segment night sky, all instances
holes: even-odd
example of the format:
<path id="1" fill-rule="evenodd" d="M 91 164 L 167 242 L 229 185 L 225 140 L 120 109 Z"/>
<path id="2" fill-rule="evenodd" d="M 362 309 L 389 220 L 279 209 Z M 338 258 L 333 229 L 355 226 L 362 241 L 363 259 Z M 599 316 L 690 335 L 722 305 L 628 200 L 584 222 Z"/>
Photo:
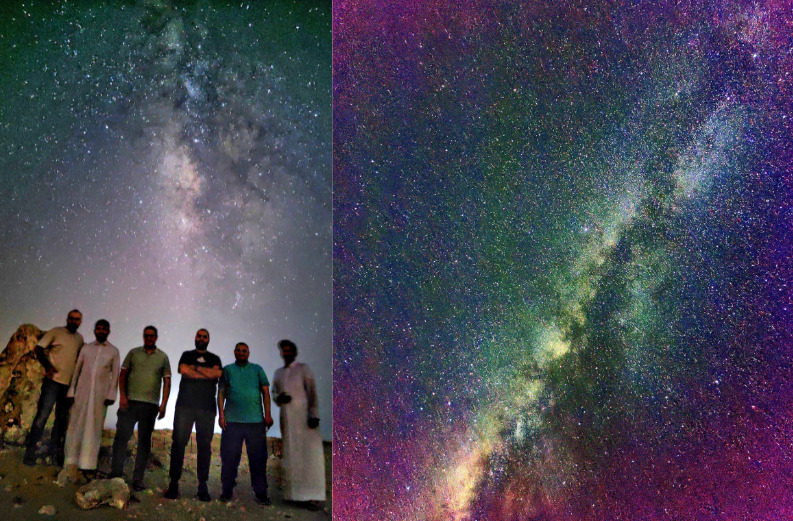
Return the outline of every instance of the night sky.
<path id="1" fill-rule="evenodd" d="M 159 328 L 158 346 L 168 353 L 174 372 L 181 352 L 192 349 L 196 329 L 206 327 L 211 335 L 209 349 L 232 364 L 234 343 L 245 340 L 251 348 L 250 360 L 263 366 L 270 379 L 281 362 L 275 342 L 290 337 L 317 376 L 324 437 L 331 436 L 332 278 L 331 111 L 331 9 L 328 1 L 239 2 L 142 0 L 106 2 L 31 1 L 2 3 L 0 10 L 0 228 L 0 333 L 9 337 L 21 323 L 33 323 L 43 329 L 64 325 L 68 310 L 79 307 L 85 316 L 80 332 L 92 342 L 94 321 L 106 317 L 112 325 L 109 340 L 119 348 L 122 359 L 131 348 L 142 345 L 142 328 L 151 323 Z M 170 429 L 179 378 L 175 376 L 168 416 L 156 426 Z M 108 414 L 107 426 L 115 427 L 115 407 Z"/>
<path id="2" fill-rule="evenodd" d="M 333 5 L 334 303 L 334 506 L 338 520 L 773 520 L 793 518 L 793 318 L 793 240 L 793 13 L 789 2 L 474 1 L 469 2 L 337 0 Z"/>

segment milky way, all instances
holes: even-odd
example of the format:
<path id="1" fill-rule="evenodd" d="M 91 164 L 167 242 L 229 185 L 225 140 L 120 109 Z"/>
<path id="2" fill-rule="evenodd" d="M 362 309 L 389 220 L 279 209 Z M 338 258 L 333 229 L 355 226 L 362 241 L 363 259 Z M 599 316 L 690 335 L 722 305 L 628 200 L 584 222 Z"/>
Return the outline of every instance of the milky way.
<path id="1" fill-rule="evenodd" d="M 349 0 L 334 3 L 334 494 L 336 518 L 347 520 L 516 520 L 785 519 L 793 517 L 791 443 L 791 288 L 793 53 L 790 5 L 782 2 L 531 2 L 522 7 L 509 2 L 370 2 Z"/>
<path id="2" fill-rule="evenodd" d="M 161 330 L 158 345 L 168 353 L 174 370 L 181 351 L 192 349 L 195 330 L 204 326 L 212 333 L 209 349 L 231 364 L 236 341 L 248 342 L 252 358 L 271 375 L 280 364 L 276 341 L 291 337 L 318 378 L 324 433 L 330 438 L 331 414 L 331 78 L 330 2 L 173 2 L 149 0 L 137 2 L 4 2 L 0 35 L 0 173 L 2 177 L 0 306 L 3 330 L 9 337 L 20 323 L 31 322 L 44 329 L 65 324 L 66 313 L 75 306 L 84 312 L 83 334 L 90 342 L 94 321 L 103 317 L 111 322 L 110 340 L 123 352 L 142 344 L 141 329 L 150 322 Z M 171 427 L 172 406 L 158 427 Z M 112 410 L 107 425 L 116 425 Z"/>

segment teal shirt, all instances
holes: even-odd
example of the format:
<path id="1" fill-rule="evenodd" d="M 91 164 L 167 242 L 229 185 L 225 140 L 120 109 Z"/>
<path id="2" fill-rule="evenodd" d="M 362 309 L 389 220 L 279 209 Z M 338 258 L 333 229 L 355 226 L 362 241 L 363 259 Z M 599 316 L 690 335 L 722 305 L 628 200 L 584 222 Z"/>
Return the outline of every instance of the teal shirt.
<path id="1" fill-rule="evenodd" d="M 245 366 L 239 366 L 235 363 L 223 367 L 223 375 L 220 381 L 220 387 L 225 396 L 224 413 L 227 422 L 240 423 L 258 423 L 264 421 L 261 391 L 262 386 L 269 386 L 269 382 L 263 369 L 257 364 L 248 362 Z"/>

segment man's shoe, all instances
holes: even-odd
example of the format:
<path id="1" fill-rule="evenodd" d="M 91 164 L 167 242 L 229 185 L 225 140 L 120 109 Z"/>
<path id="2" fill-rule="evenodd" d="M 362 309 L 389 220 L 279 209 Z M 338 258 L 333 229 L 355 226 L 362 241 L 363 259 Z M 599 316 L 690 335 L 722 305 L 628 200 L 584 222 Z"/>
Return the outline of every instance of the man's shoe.
<path id="1" fill-rule="evenodd" d="M 27 466 L 34 466 L 36 465 L 37 459 L 35 455 L 34 456 L 30 456 L 26 454 L 23 459 L 23 464 Z"/>
<path id="2" fill-rule="evenodd" d="M 132 489 L 135 491 L 139 492 L 145 490 L 146 488 L 142 480 L 134 480 L 133 482 Z"/>
<path id="3" fill-rule="evenodd" d="M 166 492 L 164 494 L 165 499 L 177 499 L 179 496 L 179 492 L 178 483 L 174 482 L 171 482 Z"/>
<path id="4" fill-rule="evenodd" d="M 261 505 L 265 506 L 269 506 L 271 505 L 271 501 L 267 495 L 266 494 L 258 495 L 257 493 L 256 498 L 257 502 Z"/>
<path id="5" fill-rule="evenodd" d="M 230 502 L 232 498 L 231 495 L 220 494 L 219 501 L 226 503 Z"/>
<path id="6" fill-rule="evenodd" d="M 198 500 L 203 502 L 207 502 L 211 501 L 211 497 L 208 492 L 208 487 L 206 482 L 199 482 L 197 489 L 197 496 L 196 496 Z"/>

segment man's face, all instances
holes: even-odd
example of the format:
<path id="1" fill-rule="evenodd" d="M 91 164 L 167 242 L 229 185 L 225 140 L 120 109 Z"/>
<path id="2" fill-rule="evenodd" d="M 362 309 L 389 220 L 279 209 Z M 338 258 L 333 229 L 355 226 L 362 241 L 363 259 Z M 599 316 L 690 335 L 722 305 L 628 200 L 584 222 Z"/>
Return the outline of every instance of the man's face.
<path id="1" fill-rule="evenodd" d="M 235 346 L 234 352 L 235 360 L 239 362 L 247 362 L 249 357 L 249 350 L 248 346 L 244 345 L 239 345 Z"/>
<path id="2" fill-rule="evenodd" d="M 281 348 L 281 355 L 283 359 L 287 365 L 294 361 L 297 355 L 296 350 L 293 346 L 286 345 Z"/>
<path id="3" fill-rule="evenodd" d="M 144 347 L 151 348 L 155 346 L 158 337 L 154 330 L 149 329 L 145 329 L 143 333 L 143 337 Z"/>
<path id="4" fill-rule="evenodd" d="M 206 350 L 209 343 L 209 333 L 205 330 L 201 330 L 197 331 L 195 338 L 195 346 L 197 350 L 201 351 Z"/>
<path id="5" fill-rule="evenodd" d="M 68 314 L 66 327 L 71 333 L 75 333 L 78 329 L 81 324 L 82 318 L 82 314 L 78 312 L 72 312 Z"/>
<path id="6" fill-rule="evenodd" d="M 110 333 L 110 329 L 107 325 L 103 324 L 99 324 L 95 326 L 94 332 L 96 339 L 99 343 L 104 343 L 107 339 Z"/>

